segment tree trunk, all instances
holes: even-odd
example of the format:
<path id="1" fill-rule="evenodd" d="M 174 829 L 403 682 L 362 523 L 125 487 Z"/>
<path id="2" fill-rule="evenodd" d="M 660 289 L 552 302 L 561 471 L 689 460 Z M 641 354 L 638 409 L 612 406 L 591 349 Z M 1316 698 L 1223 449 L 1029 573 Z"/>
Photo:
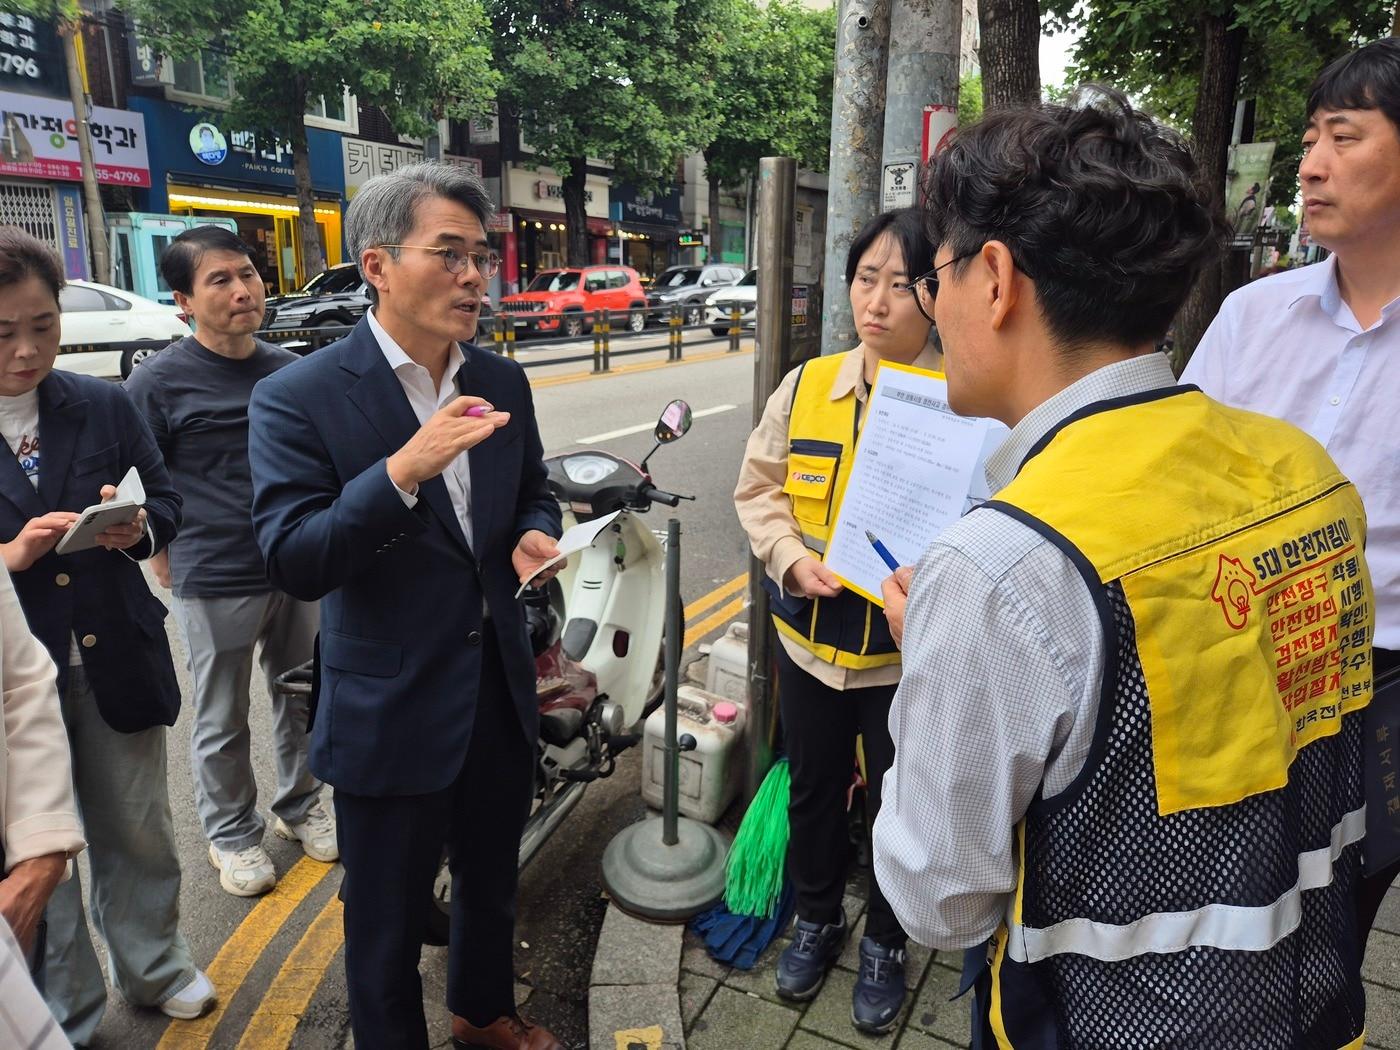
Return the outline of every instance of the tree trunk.
<path id="1" fill-rule="evenodd" d="M 1222 209 L 1228 156 L 1241 61 L 1247 33 L 1243 26 L 1230 27 L 1235 13 L 1231 10 L 1224 15 L 1206 14 L 1203 19 L 1203 59 L 1192 130 L 1193 147 L 1203 184 L 1211 194 L 1213 208 Z M 1223 260 L 1220 266 L 1207 266 L 1202 272 L 1177 318 L 1174 353 L 1178 366 L 1183 367 L 1218 311 L 1222 300 Z"/>
<path id="2" fill-rule="evenodd" d="M 580 157 L 570 161 L 570 172 L 562 181 L 566 220 L 567 254 L 567 265 L 576 267 L 590 265 L 590 259 L 585 195 L 586 183 L 586 158 Z"/>
<path id="3" fill-rule="evenodd" d="M 1400 36 L 1400 0 L 1397 0 L 1392 22 L 1391 37 Z"/>
<path id="4" fill-rule="evenodd" d="M 981 69 L 984 111 L 989 112 L 994 109 L 1037 104 L 1041 98 L 1038 48 L 1041 34 L 1039 0 L 984 0 L 977 6 L 981 41 L 978 52 Z"/>
<path id="5" fill-rule="evenodd" d="M 313 192 L 309 158 L 309 150 L 305 126 L 301 120 L 294 120 L 291 132 L 291 140 L 294 175 L 298 208 L 298 233 L 301 246 L 302 273 L 299 281 L 293 282 L 299 285 L 324 271 L 326 264 L 315 217 Z"/>
<path id="6" fill-rule="evenodd" d="M 713 263 L 719 261 L 720 251 L 720 227 L 719 223 L 720 201 L 720 187 L 718 179 L 710 174 L 709 158 L 705 157 L 708 196 L 707 201 L 707 241 L 706 262 Z"/>

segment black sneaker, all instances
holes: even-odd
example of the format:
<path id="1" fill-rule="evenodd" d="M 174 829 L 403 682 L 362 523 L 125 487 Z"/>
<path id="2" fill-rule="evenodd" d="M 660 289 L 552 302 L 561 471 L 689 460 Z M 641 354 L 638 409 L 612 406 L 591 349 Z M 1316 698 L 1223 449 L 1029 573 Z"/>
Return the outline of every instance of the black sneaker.
<path id="1" fill-rule="evenodd" d="M 845 914 L 842 909 L 839 922 L 825 925 L 798 919 L 795 924 L 793 940 L 779 958 L 775 974 L 776 991 L 781 998 L 792 1001 L 807 1001 L 814 998 L 822 986 L 827 972 L 840 956 L 845 942 L 848 930 Z"/>
<path id="2" fill-rule="evenodd" d="M 894 948 L 883 947 L 868 936 L 862 938 L 859 946 L 860 966 L 859 975 L 853 991 L 852 1010 L 852 1022 L 856 1029 L 867 1034 L 878 1035 L 889 1032 L 895 1025 L 906 995 L 905 976 L 906 953 L 904 947 Z"/>

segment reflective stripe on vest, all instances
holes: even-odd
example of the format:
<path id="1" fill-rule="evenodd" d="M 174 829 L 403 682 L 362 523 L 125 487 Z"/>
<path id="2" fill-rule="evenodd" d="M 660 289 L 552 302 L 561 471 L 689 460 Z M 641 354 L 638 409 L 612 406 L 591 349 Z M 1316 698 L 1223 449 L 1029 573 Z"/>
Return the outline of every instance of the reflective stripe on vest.
<path id="1" fill-rule="evenodd" d="M 1362 555 L 1366 523 L 1358 495 L 1319 445 L 1290 425 L 1221 406 L 1189 387 L 1094 405 L 1065 422 L 1032 453 L 1016 479 L 977 513 L 1004 512 L 1041 531 L 1078 566 L 1105 622 L 1105 663 L 1095 738 L 1083 771 L 1065 792 L 1034 802 L 1017 828 L 1019 880 L 994 946 L 990 1025 L 1001 1048 L 1305 1046 L 1345 1048 L 1362 1045 L 1364 1007 L 1351 902 L 1358 882 L 1365 813 L 1361 782 L 1361 711 L 1370 700 L 1370 647 L 1375 604 Z"/>
<path id="2" fill-rule="evenodd" d="M 816 357 L 803 364 L 794 391 L 788 428 L 788 454 L 784 487 L 806 548 L 819 558 L 824 555 L 848 480 L 860 424 L 861 405 L 853 390 L 833 401 L 830 393 L 847 354 Z M 835 598 L 774 601 L 771 606 L 775 625 L 779 632 L 825 662 L 846 668 L 861 669 L 896 664 L 901 660 L 882 612 L 861 596 L 847 590 Z"/>

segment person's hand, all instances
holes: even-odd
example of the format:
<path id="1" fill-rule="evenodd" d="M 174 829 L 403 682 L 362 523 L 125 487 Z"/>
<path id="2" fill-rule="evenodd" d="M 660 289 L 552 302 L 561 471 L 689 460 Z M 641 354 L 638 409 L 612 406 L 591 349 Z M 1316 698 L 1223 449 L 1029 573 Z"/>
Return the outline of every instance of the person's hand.
<path id="1" fill-rule="evenodd" d="M 161 551 L 147 561 L 158 584 L 167 590 L 172 589 L 172 581 L 170 569 L 168 549 Z"/>
<path id="2" fill-rule="evenodd" d="M 27 521 L 15 538 L 7 543 L 0 544 L 0 558 L 11 573 L 25 571 L 56 546 L 66 532 L 81 515 L 65 511 L 55 511 Z"/>
<path id="3" fill-rule="evenodd" d="M 133 546 L 145 538 L 146 514 L 145 509 L 139 509 L 132 523 L 110 525 L 95 537 L 97 544 L 108 550 L 125 550 Z M 100 491 L 100 503 L 106 503 L 116 497 L 117 487 L 110 485 L 103 485 Z"/>
<path id="4" fill-rule="evenodd" d="M 834 597 L 843 591 L 843 584 L 828 567 L 814 557 L 805 556 L 793 564 L 785 574 L 784 587 L 789 593 L 802 595 L 811 598 Z"/>
<path id="5" fill-rule="evenodd" d="M 61 879 L 66 868 L 66 857 L 61 852 L 33 858 L 17 863 L 0 883 L 0 913 L 8 923 L 27 957 L 32 950 L 37 926 L 51 894 Z"/>
<path id="6" fill-rule="evenodd" d="M 902 647 L 902 636 L 909 589 L 914 575 L 914 567 L 902 566 L 882 582 L 881 590 L 884 603 L 884 613 L 893 639 L 897 647 Z"/>
<path id="7" fill-rule="evenodd" d="M 419 484 L 440 475 L 455 458 L 481 442 L 509 421 L 510 413 L 497 411 L 480 397 L 460 396 L 431 416 L 403 447 L 388 458 L 386 466 L 391 480 L 402 491 L 414 494 Z M 489 409 L 483 416 L 467 416 L 467 410 L 478 406 Z"/>
<path id="8" fill-rule="evenodd" d="M 521 584 L 529 580 L 534 588 L 542 587 L 567 565 L 567 560 L 562 560 L 540 572 L 540 566 L 559 553 L 556 540 L 539 530 L 529 530 L 522 535 L 512 554 L 512 563 Z"/>

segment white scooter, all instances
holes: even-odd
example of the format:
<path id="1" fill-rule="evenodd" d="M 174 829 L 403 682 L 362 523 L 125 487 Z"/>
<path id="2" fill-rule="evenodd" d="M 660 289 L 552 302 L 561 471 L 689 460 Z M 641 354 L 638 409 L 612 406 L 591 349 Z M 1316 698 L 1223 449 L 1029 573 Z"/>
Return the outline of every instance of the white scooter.
<path id="1" fill-rule="evenodd" d="M 640 465 L 600 450 L 573 452 L 547 460 L 550 490 L 560 503 L 565 527 L 621 512 L 543 591 L 527 592 L 527 614 L 535 652 L 540 716 L 535 798 L 520 841 L 519 864 L 522 870 L 581 799 L 588 783 L 612 774 L 618 754 L 640 741 L 643 721 L 662 700 L 665 609 L 665 532 L 654 531 L 640 518 L 655 502 L 675 507 L 685 497 L 656 488 L 646 467 L 653 453 L 689 432 L 693 416 L 687 403 L 676 399 L 667 405 L 654 429 L 656 444 Z M 450 911 L 451 879 L 445 856 L 435 882 L 426 941 L 446 944 Z"/>

